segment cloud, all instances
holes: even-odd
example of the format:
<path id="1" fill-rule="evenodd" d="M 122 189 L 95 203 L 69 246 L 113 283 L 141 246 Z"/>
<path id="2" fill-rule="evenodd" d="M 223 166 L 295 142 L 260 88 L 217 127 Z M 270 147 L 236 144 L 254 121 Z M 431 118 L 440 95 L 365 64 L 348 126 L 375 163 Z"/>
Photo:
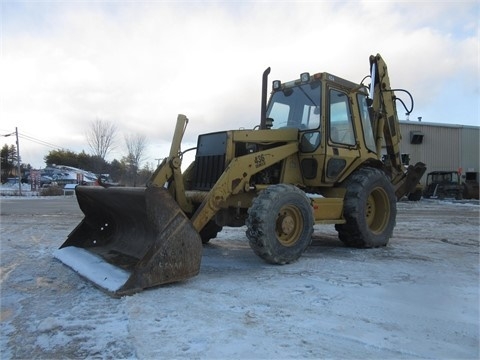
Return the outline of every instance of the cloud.
<path id="1" fill-rule="evenodd" d="M 97 117 L 117 122 L 120 132 L 146 134 L 151 145 L 150 161 L 167 155 L 154 152 L 169 147 L 177 113 L 185 113 L 191 120 L 186 136 L 188 143 L 195 144 L 198 133 L 243 127 L 252 127 L 259 122 L 261 75 L 266 66 L 272 66 L 272 77 L 287 80 L 298 77 L 301 72 L 329 72 L 353 81 L 360 81 L 368 71 L 368 56 L 379 51 L 388 63 L 393 87 L 406 88 L 414 94 L 418 110 L 432 117 L 426 121 L 464 122 L 472 124 L 478 119 L 478 45 L 478 4 L 473 1 L 447 2 L 381 2 L 377 1 L 301 2 L 209 2 L 205 3 L 185 2 L 96 3 L 88 2 L 3 4 L 1 111 L 3 131 L 19 126 L 19 131 L 75 151 L 88 150 L 84 137 L 87 125 Z M 458 109 L 459 119 L 442 118 L 443 110 L 438 107 L 438 99 L 452 83 L 459 87 L 450 89 L 459 99 L 448 104 Z M 48 150 L 25 142 L 22 159 L 37 166 L 43 166 L 43 156 Z M 120 150 L 111 156 L 122 157 Z"/>

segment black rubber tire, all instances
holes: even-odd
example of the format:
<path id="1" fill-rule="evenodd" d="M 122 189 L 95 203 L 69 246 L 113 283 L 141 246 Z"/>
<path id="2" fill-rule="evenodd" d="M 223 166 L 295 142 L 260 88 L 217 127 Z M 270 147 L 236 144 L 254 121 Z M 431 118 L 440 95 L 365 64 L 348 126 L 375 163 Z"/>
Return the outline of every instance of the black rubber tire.
<path id="1" fill-rule="evenodd" d="M 335 227 L 338 232 L 339 239 L 348 246 L 360 248 L 368 248 L 386 246 L 392 235 L 396 219 L 396 197 L 393 187 L 383 171 L 375 168 L 365 167 L 352 174 L 345 184 L 346 190 L 344 201 L 344 212 L 345 224 L 337 224 Z"/>
<path id="2" fill-rule="evenodd" d="M 409 193 L 408 196 L 408 200 L 411 201 L 420 201 L 422 196 L 422 191 L 420 190 L 416 190 L 412 193 Z"/>
<path id="3" fill-rule="evenodd" d="M 222 227 L 216 224 L 214 220 L 210 220 L 200 232 L 200 236 L 202 241 L 202 244 L 207 244 L 211 239 L 216 238 L 218 233 L 222 230 Z"/>
<path id="4" fill-rule="evenodd" d="M 463 191 L 460 189 L 458 189 L 456 194 L 455 197 L 456 200 L 463 200 Z"/>
<path id="5" fill-rule="evenodd" d="M 257 255 L 269 263 L 276 264 L 285 264 L 297 260 L 311 243 L 313 230 L 314 220 L 313 210 L 310 201 L 303 191 L 292 185 L 285 184 L 271 185 L 264 190 L 253 200 L 252 205 L 248 210 L 247 229 L 246 233 L 250 246 Z"/>

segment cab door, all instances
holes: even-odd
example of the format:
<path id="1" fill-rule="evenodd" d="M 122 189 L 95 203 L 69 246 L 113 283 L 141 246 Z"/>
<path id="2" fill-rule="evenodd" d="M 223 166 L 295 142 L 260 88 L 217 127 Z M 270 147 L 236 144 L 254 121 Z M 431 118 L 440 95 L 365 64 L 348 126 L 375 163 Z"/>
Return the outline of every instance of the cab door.
<path id="1" fill-rule="evenodd" d="M 335 183 L 350 166 L 360 156 L 358 142 L 358 136 L 360 129 L 355 129 L 352 108 L 352 101 L 347 92 L 332 87 L 328 87 L 326 99 L 327 99 L 326 114 L 327 144 L 324 170 L 323 179 L 325 183 Z"/>

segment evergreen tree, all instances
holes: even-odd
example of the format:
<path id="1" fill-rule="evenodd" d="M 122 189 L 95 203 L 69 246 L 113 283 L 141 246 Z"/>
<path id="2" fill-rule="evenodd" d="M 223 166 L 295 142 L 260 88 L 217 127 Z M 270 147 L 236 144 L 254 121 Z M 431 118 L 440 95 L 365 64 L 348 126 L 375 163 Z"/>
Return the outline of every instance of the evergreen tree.
<path id="1" fill-rule="evenodd" d="M 1 181 L 2 183 L 6 182 L 8 178 L 13 176 L 13 170 L 16 166 L 17 162 L 17 153 L 15 145 L 9 145 L 5 144 L 0 151 L 0 155 L 1 159 L 0 161 L 1 173 Z"/>

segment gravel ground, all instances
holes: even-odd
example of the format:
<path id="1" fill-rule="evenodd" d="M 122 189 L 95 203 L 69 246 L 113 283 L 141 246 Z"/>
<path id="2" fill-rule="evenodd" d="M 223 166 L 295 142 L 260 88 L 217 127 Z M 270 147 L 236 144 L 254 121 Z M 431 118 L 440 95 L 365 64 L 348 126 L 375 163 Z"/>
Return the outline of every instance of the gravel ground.
<path id="1" fill-rule="evenodd" d="M 270 266 L 255 256 L 249 247 L 244 228 L 226 228 L 205 247 L 200 275 L 187 281 L 157 288 L 119 299 L 111 298 L 51 256 L 82 218 L 74 196 L 48 198 L 1 198 L 1 359 L 97 358 L 102 359 L 204 358 L 209 359 L 349 358 L 408 359 L 431 358 L 479 359 L 479 201 L 460 202 L 431 200 L 398 203 L 397 223 L 393 237 L 386 248 L 365 250 L 346 248 L 338 240 L 333 226 L 316 226 L 312 245 L 298 262 L 284 266 Z"/>

